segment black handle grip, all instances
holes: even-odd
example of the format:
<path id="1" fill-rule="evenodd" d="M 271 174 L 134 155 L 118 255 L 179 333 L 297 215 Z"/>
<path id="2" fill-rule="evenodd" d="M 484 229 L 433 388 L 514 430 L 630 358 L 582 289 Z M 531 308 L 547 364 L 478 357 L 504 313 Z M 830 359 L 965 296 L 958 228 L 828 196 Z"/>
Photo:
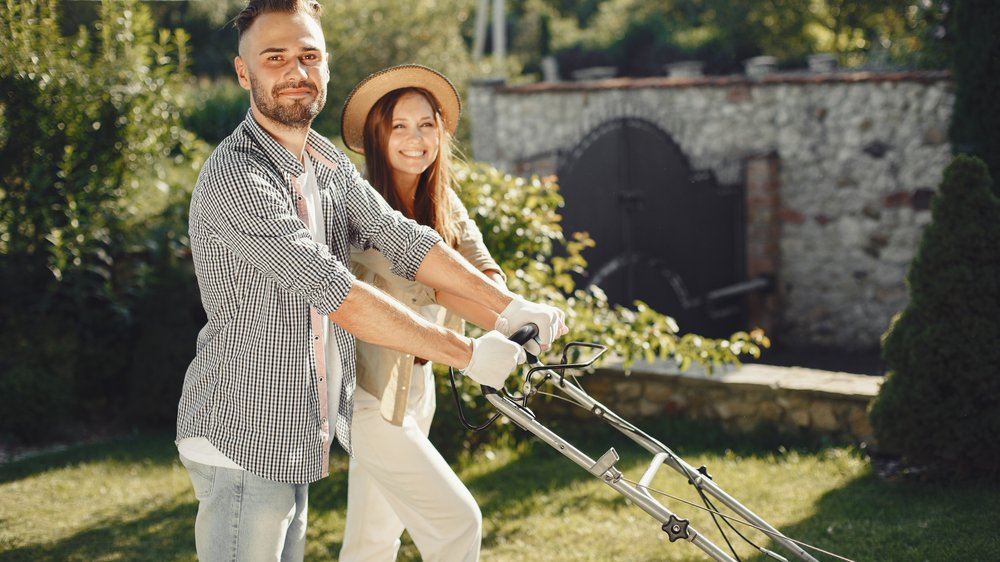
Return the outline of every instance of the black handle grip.
<path id="1" fill-rule="evenodd" d="M 530 322 L 516 331 L 508 338 L 512 341 L 521 345 L 522 345 L 538 335 L 538 326 Z M 537 357 L 525 351 L 528 364 L 533 364 L 538 361 Z"/>

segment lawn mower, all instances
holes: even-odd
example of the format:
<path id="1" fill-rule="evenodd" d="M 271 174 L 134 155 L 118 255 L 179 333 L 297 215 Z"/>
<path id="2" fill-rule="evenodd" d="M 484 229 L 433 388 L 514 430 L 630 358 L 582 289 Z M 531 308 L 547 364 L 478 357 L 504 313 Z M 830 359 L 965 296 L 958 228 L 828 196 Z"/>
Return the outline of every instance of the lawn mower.
<path id="1" fill-rule="evenodd" d="M 485 423 L 478 425 L 470 423 L 465 414 L 453 375 L 452 385 L 461 421 L 467 428 L 478 431 L 485 429 L 501 414 L 523 429 L 533 434 L 657 520 L 670 542 L 686 541 L 700 549 L 712 560 L 720 562 L 741 562 L 723 528 L 723 524 L 758 551 L 771 559 L 788 562 L 786 556 L 754 543 L 735 527 L 734 523 L 755 529 L 768 537 L 794 559 L 809 562 L 820 562 L 802 547 L 848 562 L 852 560 L 787 537 L 725 491 L 713 481 L 705 466 L 694 468 L 666 446 L 591 397 L 568 371 L 589 368 L 608 349 L 600 344 L 573 342 L 564 347 L 560 363 L 544 365 L 534 356 L 528 355 L 529 370 L 525 373 L 522 387 L 516 393 L 481 385 L 482 394 L 498 411 Z M 632 440 L 652 455 L 646 470 L 637 481 L 627 479 L 615 465 L 621 459 L 613 446 L 595 460 L 537 420 L 527 403 L 546 385 L 553 387 L 573 403 L 587 410 Z M 729 549 L 721 548 L 692 526 L 689 521 L 668 509 L 656 496 L 673 499 L 711 514 Z M 663 465 L 681 474 L 701 497 L 704 507 L 651 488 L 650 484 Z M 538 331 L 530 324 L 510 337 L 522 345 Z M 578 356 L 582 353 L 592 354 L 587 360 L 574 362 L 568 360 L 571 355 Z M 735 515 L 725 514 L 715 507 L 713 499 L 726 506 Z"/>

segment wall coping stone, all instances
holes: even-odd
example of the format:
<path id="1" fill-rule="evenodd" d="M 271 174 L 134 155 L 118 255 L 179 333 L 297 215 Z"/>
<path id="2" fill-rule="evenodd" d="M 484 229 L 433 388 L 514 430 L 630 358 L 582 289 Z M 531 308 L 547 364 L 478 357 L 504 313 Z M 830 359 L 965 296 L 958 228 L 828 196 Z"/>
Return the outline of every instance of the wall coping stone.
<path id="1" fill-rule="evenodd" d="M 686 77 L 615 78 L 600 80 L 565 82 L 542 82 L 518 85 L 502 86 L 492 81 L 488 85 L 496 85 L 498 92 L 506 94 L 530 94 L 542 92 L 597 91 L 651 88 L 722 87 L 761 85 L 851 83 L 866 82 L 909 82 L 930 83 L 951 80 L 951 72 L 946 70 L 932 71 L 872 71 L 834 72 L 830 73 L 790 72 L 751 77 L 741 75 Z"/>
<path id="2" fill-rule="evenodd" d="M 885 377 L 794 367 L 782 367 L 754 364 L 718 368 L 710 375 L 696 366 L 682 373 L 675 362 L 635 363 L 628 376 L 624 375 L 621 362 L 612 359 L 589 375 L 594 377 L 589 386 L 594 398 L 626 418 L 665 414 L 680 414 L 694 419 L 715 420 L 732 429 L 739 431 L 751 429 L 761 423 L 774 424 L 779 428 L 804 431 L 836 440 L 877 446 L 867 416 L 867 411 Z M 586 375 L 582 380 L 584 388 L 588 387 Z M 570 416 L 580 416 L 579 412 L 569 411 Z"/>
<path id="3" fill-rule="evenodd" d="M 633 363 L 630 375 L 674 376 L 711 385 L 737 385 L 749 387 L 765 387 L 775 390 L 786 390 L 810 394 L 868 401 L 876 396 L 885 377 L 796 367 L 784 367 L 756 364 L 744 364 L 738 367 L 723 367 L 708 375 L 696 365 L 682 372 L 674 362 L 663 361 L 654 363 L 640 362 Z M 620 362 L 610 360 L 595 370 L 609 372 L 624 370 Z"/>

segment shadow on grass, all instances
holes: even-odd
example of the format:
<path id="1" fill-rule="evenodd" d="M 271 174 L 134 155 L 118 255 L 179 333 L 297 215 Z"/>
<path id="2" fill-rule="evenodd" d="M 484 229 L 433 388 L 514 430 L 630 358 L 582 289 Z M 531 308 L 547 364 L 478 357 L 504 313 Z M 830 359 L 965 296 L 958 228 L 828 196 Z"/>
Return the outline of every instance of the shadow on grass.
<path id="1" fill-rule="evenodd" d="M 157 465 L 170 465 L 177 460 L 177 451 L 173 444 L 173 434 L 135 434 L 106 441 L 71 447 L 62 451 L 48 452 L 0 466 L 0 484 L 16 481 L 31 476 L 83 463 L 109 461 L 124 463 L 148 462 Z"/>
<path id="2" fill-rule="evenodd" d="M 781 529 L 786 535 L 856 561 L 909 562 L 916 560 L 932 562 L 995 560 L 1000 548 L 1000 535 L 996 531 L 997 515 L 1000 511 L 1000 489 L 994 484 L 939 484 L 911 481 L 886 481 L 870 472 L 826 494 L 816 503 L 816 512 L 812 517 Z M 820 560 L 834 560 L 826 555 L 813 553 Z M 762 562 L 768 558 L 760 556 L 749 560 Z"/>
<path id="3" fill-rule="evenodd" d="M 193 529 L 197 507 L 192 493 L 184 491 L 157 503 L 155 507 L 86 522 L 86 528 L 75 534 L 44 545 L 5 544 L 0 556 L 0 562 L 29 561 L 88 561 L 102 559 L 139 561 L 195 560 Z M 109 442 L 86 445 L 22 460 L 0 467 L 0 483 L 7 483 L 81 464 L 111 462 L 120 465 L 136 464 L 169 466 L 177 461 L 172 436 L 160 435 L 134 435 Z M 62 516 L 69 520 L 74 517 L 74 513 L 66 512 Z M 59 503 L 59 497 L 51 497 L 50 502 Z"/>
<path id="4" fill-rule="evenodd" d="M 196 560 L 193 527 L 198 504 L 190 489 L 138 511 L 131 509 L 113 516 L 85 522 L 85 528 L 74 534 L 49 543 L 25 545 L 18 543 L 15 536 L 12 543 L 0 544 L 0 562 L 29 561 L 88 561 L 102 559 L 137 561 Z M 0 485 L 86 464 L 112 464 L 126 470 L 130 464 L 168 468 L 178 462 L 172 434 L 142 434 L 122 437 L 104 442 L 78 446 L 62 451 L 49 452 L 0 466 Z M 331 460 L 331 476 L 310 486 L 310 511 L 318 520 L 328 512 L 343 512 L 346 508 L 347 486 L 347 456 L 341 453 Z M 331 533 L 322 525 L 310 525 L 310 538 L 307 544 L 313 557 L 321 559 L 335 559 L 341 545 L 340 532 Z M 65 513 L 66 518 L 74 518 L 74 513 Z M 59 497 L 52 497 L 51 502 L 59 502 Z"/>
<path id="5" fill-rule="evenodd" d="M 188 490 L 140 512 L 125 513 L 88 523 L 86 529 L 48 545 L 3 545 L 0 562 L 23 561 L 118 559 L 127 560 L 194 560 L 193 528 L 196 502 Z M 478 499 L 484 514 L 517 513 L 527 501 L 595 478 L 551 447 L 529 435 L 527 451 L 497 469 L 465 480 Z M 899 490 L 880 481 L 862 478 L 823 497 L 815 516 L 781 531 L 838 553 L 837 534 L 859 535 L 858 503 L 887 504 L 864 517 L 874 525 L 881 520 L 907 521 L 906 498 L 923 490 L 908 488 Z M 644 430 L 667 445 L 682 458 L 732 451 L 741 456 L 764 456 L 780 449 L 817 450 L 821 448 L 807 439 L 765 431 L 753 436 L 733 436 L 714 426 L 673 419 L 639 423 Z M 119 464 L 138 463 L 168 466 L 177 461 L 171 436 L 138 435 L 105 444 L 94 444 L 0 466 L 0 482 L 5 483 L 83 463 L 109 461 Z M 342 514 L 346 507 L 347 487 L 346 456 L 341 454 L 332 459 L 331 476 L 310 486 L 311 523 L 309 540 L 311 553 L 332 559 L 340 549 L 341 527 L 322 520 L 331 512 Z M 630 471 L 649 462 L 650 454 L 615 430 L 596 420 L 577 423 L 551 423 L 552 428 L 594 459 L 613 445 L 622 456 L 621 468 Z M 621 496 L 611 489 L 571 500 L 582 505 L 621 505 Z M 887 556 L 864 556 L 867 546 L 863 544 L 845 552 L 859 560 L 892 560 Z M 924 534 L 934 534 L 936 525 L 948 522 L 944 515 L 927 521 Z M 922 509 L 941 511 L 955 507 L 951 502 L 929 502 Z M 412 545 L 404 543 L 401 559 L 418 559 Z M 978 557 L 965 555 L 933 559 L 974 560 Z M 497 540 L 487 532 L 483 546 L 490 547 Z M 905 533 L 899 541 L 920 543 L 926 539 L 914 541 Z M 994 493 L 991 513 L 999 513 Z M 893 549 L 895 541 L 878 549 Z M 480 457 L 475 458 L 477 466 L 486 462 Z"/>
<path id="6" fill-rule="evenodd" d="M 135 518 L 110 518 L 94 522 L 85 530 L 52 544 L 15 547 L 0 554 L 0 562 L 86 561 L 105 559 L 140 561 L 192 560 L 196 559 L 193 534 L 195 510 L 193 494 L 185 493 L 173 498 L 170 502 Z"/>
<path id="7" fill-rule="evenodd" d="M 531 502 L 533 497 L 545 497 L 582 483 L 596 481 L 595 477 L 554 448 L 533 437 L 524 445 L 526 450 L 513 461 L 479 476 L 464 480 L 477 498 L 485 519 L 526 509 L 525 502 Z M 730 451 L 744 458 L 766 457 L 780 451 L 816 452 L 825 446 L 806 435 L 791 435 L 763 428 L 750 435 L 733 435 L 715 425 L 674 418 L 663 418 L 636 424 L 651 437 L 660 441 L 679 457 L 697 468 L 694 458 L 702 455 L 721 456 Z M 542 422 L 592 459 L 597 459 L 613 446 L 622 458 L 615 466 L 636 479 L 653 458 L 652 454 L 620 432 L 599 420 L 595 419 L 577 423 Z M 613 510 L 622 508 L 623 496 L 611 489 L 602 489 L 601 493 L 560 500 L 562 508 L 577 513 L 593 507 Z M 484 537 L 484 547 L 493 546 L 498 538 L 487 532 Z M 664 467 L 675 479 L 684 477 L 669 468 Z M 650 519 L 651 529 L 659 526 Z"/>

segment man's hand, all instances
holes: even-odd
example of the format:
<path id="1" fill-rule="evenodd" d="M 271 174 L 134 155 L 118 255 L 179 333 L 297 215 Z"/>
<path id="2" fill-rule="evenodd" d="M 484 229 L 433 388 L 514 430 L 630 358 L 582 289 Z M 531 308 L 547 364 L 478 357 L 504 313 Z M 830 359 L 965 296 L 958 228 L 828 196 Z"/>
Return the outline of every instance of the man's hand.
<path id="1" fill-rule="evenodd" d="M 469 365 L 461 372 L 480 384 L 494 388 L 501 388 L 507 378 L 518 365 L 524 363 L 526 358 L 524 349 L 518 344 L 511 341 L 502 334 L 496 331 L 491 331 L 472 341 L 472 355 Z"/>
<path id="2" fill-rule="evenodd" d="M 565 334 L 568 330 L 564 322 L 564 315 L 563 311 L 551 306 L 529 302 L 519 297 L 515 297 L 506 308 L 502 311 L 495 324 L 495 330 L 508 337 L 517 330 L 528 324 L 535 324 L 538 328 L 537 341 L 531 340 L 524 344 L 524 349 L 533 355 L 538 356 L 540 352 L 549 349 L 554 339 Z"/>

